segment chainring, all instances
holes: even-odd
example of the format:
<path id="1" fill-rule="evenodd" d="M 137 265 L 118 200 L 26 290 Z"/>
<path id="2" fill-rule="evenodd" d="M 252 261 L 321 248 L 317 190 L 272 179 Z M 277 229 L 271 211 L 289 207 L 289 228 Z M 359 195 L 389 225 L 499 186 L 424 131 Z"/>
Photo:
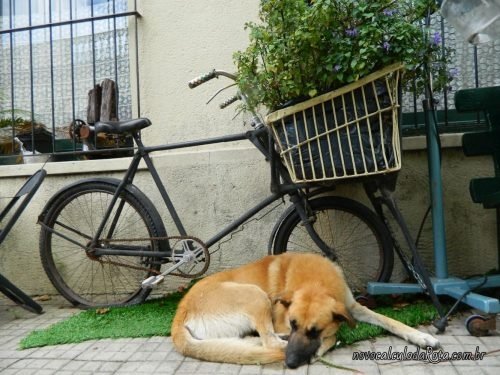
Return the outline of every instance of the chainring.
<path id="1" fill-rule="evenodd" d="M 202 276 L 208 269 L 210 262 L 210 254 L 206 245 L 200 240 L 194 237 L 183 236 L 178 238 L 178 240 L 171 246 L 172 250 L 172 263 L 185 262 L 175 270 L 178 272 L 172 272 L 171 275 L 187 278 L 196 278 Z M 170 239 L 174 239 L 171 236 Z"/>

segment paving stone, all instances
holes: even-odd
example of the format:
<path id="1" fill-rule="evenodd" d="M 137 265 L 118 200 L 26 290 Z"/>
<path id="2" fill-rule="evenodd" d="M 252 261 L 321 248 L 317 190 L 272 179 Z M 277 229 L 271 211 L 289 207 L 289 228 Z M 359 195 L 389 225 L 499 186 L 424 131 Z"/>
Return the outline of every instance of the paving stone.
<path id="1" fill-rule="evenodd" d="M 489 367 L 483 367 L 482 369 L 485 374 L 490 375 L 496 375 L 500 374 L 500 366 L 495 367 L 491 367 L 487 366 Z"/>
<path id="2" fill-rule="evenodd" d="M 166 352 L 153 352 L 152 354 L 151 352 L 148 358 L 149 361 L 163 361 L 167 359 L 168 353 Z"/>
<path id="3" fill-rule="evenodd" d="M 180 366 L 182 362 L 180 361 L 161 361 L 155 372 L 155 374 L 161 372 L 167 372 L 170 374 L 174 374 Z"/>
<path id="4" fill-rule="evenodd" d="M 241 368 L 238 374 L 239 375 L 258 375 L 260 374 L 262 369 L 261 366 L 255 365 L 244 365 L 246 366 L 241 366 Z"/>
<path id="5" fill-rule="evenodd" d="M 36 375 L 38 371 L 38 369 L 31 369 L 27 368 L 25 369 L 21 369 L 15 374 L 18 375 Z"/>
<path id="6" fill-rule="evenodd" d="M 448 365 L 444 367 L 439 367 L 439 368 L 435 366 L 431 367 L 432 373 L 436 375 L 458 375 L 458 373 L 454 367 Z M 474 375 L 476 374 L 472 374 L 470 375 Z"/>
<path id="7" fill-rule="evenodd" d="M 43 367 L 43 369 L 50 370 L 58 370 L 65 366 L 69 361 L 69 360 L 54 359 L 50 359 Z M 31 363 L 31 367 L 33 364 L 34 363 Z"/>
<path id="8" fill-rule="evenodd" d="M 99 371 L 108 373 L 112 373 L 119 369 L 122 365 L 122 362 L 114 362 L 108 361 L 103 363 L 99 369 Z"/>
<path id="9" fill-rule="evenodd" d="M 72 360 L 74 361 L 69 361 L 62 369 L 62 370 L 73 371 L 76 373 L 86 362 L 82 361 Z"/>
<path id="10" fill-rule="evenodd" d="M 283 365 L 284 364 L 271 364 L 263 366 L 262 365 L 262 370 L 261 374 L 264 375 L 280 375 L 284 374 L 285 369 Z"/>

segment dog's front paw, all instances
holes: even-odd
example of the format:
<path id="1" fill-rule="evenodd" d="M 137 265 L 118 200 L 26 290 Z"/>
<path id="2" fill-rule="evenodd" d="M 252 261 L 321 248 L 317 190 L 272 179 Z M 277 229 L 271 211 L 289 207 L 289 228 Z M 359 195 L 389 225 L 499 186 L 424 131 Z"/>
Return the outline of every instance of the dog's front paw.
<path id="1" fill-rule="evenodd" d="M 272 348 L 283 349 L 283 351 L 286 347 L 288 343 L 286 340 L 284 340 L 277 335 L 275 334 L 273 334 L 267 342 L 267 346 Z"/>
<path id="2" fill-rule="evenodd" d="M 439 340 L 438 340 L 431 335 L 426 333 L 418 332 L 418 335 L 417 335 L 411 339 L 411 341 L 420 347 L 423 348 L 431 347 L 433 349 L 437 349 L 441 347 Z"/>

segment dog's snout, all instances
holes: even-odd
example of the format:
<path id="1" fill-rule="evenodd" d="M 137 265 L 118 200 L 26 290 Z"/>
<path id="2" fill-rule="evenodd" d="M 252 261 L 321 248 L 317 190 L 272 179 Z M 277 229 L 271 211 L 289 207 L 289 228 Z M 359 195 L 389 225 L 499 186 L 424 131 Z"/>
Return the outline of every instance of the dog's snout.
<path id="1" fill-rule="evenodd" d="M 286 358 L 285 362 L 286 366 L 290 369 L 295 369 L 302 365 L 303 364 L 305 364 L 309 361 L 304 361 L 297 356 L 295 355 L 287 355 Z"/>
<path id="2" fill-rule="evenodd" d="M 311 359 L 316 353 L 319 348 L 321 343 L 319 339 L 308 339 L 306 336 L 299 333 L 292 333 L 289 338 L 287 347 L 286 352 L 285 363 L 287 367 L 291 369 L 295 369 L 302 365 L 309 363 Z"/>

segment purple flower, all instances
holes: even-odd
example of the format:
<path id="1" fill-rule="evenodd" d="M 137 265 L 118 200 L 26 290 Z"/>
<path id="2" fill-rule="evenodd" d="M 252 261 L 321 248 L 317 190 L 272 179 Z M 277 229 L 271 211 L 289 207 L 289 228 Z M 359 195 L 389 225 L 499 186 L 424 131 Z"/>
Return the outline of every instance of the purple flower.
<path id="1" fill-rule="evenodd" d="M 351 29 L 346 29 L 345 31 L 346 35 L 350 37 L 354 37 L 358 35 L 358 30 L 355 28 L 349 28 Z"/>
<path id="2" fill-rule="evenodd" d="M 434 34 L 433 34 L 431 43 L 435 45 L 437 45 L 441 44 L 442 38 L 440 33 L 436 31 Z"/>
<path id="3" fill-rule="evenodd" d="M 338 64 L 334 66 L 334 71 L 337 72 L 341 69 L 341 66 Z"/>
<path id="4" fill-rule="evenodd" d="M 398 10 L 392 9 L 384 9 L 383 12 L 384 15 L 389 16 L 393 16 L 397 11 Z"/>
<path id="5" fill-rule="evenodd" d="M 390 43 L 386 41 L 383 44 L 383 49 L 387 52 L 389 51 L 390 47 Z"/>

